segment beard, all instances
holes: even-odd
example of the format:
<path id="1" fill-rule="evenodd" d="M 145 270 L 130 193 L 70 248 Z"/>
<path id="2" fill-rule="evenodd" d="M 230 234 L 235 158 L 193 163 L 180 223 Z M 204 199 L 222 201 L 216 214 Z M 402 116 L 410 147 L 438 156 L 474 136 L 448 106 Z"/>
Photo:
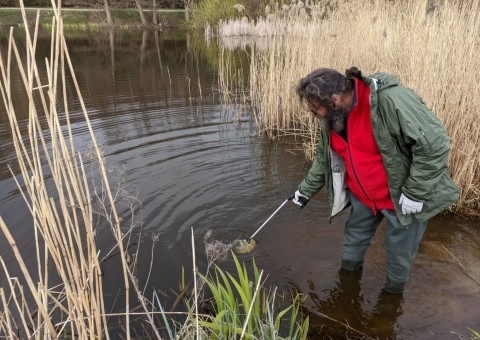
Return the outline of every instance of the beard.
<path id="1" fill-rule="evenodd" d="M 323 130 L 328 132 L 332 130 L 338 133 L 345 129 L 349 111 L 342 108 L 337 110 L 333 110 L 324 118 L 319 118 L 320 122 L 320 128 Z"/>

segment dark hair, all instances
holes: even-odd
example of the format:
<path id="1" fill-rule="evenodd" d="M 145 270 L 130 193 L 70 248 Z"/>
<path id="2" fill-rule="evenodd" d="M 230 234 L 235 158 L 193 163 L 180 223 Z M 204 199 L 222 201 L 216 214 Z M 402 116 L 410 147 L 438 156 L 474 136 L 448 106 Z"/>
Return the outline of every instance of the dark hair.
<path id="1" fill-rule="evenodd" d="M 346 70 L 346 74 L 344 75 L 333 69 L 325 68 L 320 68 L 313 71 L 305 77 L 300 80 L 296 89 L 301 101 L 306 100 L 313 100 L 319 105 L 332 108 L 332 95 L 337 94 L 344 94 L 350 92 L 354 86 L 354 78 L 362 79 L 361 72 L 355 67 Z"/>

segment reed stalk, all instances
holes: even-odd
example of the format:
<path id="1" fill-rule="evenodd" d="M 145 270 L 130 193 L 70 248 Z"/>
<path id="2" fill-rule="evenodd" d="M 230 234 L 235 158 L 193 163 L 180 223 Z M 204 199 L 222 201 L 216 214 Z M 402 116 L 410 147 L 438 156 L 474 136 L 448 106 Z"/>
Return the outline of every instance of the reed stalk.
<path id="1" fill-rule="evenodd" d="M 244 80 L 244 72 L 241 59 L 236 53 L 223 46 L 220 51 L 219 62 L 219 75 L 218 79 L 222 102 L 224 106 L 234 107 L 235 111 L 233 113 L 227 112 L 229 114 L 224 119 L 228 121 L 240 121 L 243 117 L 245 105 L 249 98 L 248 89 Z"/>
<path id="2" fill-rule="evenodd" d="M 81 166 L 74 146 L 68 119 L 68 109 L 65 113 L 67 119 L 68 131 L 62 133 L 57 105 L 57 95 L 62 86 L 65 94 L 65 60 L 69 58 L 64 45 L 59 8 L 55 7 L 56 15 L 52 25 L 52 57 L 47 63 L 47 80 L 40 78 L 35 57 L 38 26 L 38 14 L 33 38 L 26 29 L 26 56 L 22 56 L 13 37 L 13 29 L 11 30 L 6 60 L 0 55 L 0 65 L 2 81 L 0 89 L 11 126 L 13 138 L 23 184 L 17 183 L 33 218 L 39 276 L 39 283 L 35 284 L 10 232 L 2 220 L 0 226 L 10 245 L 38 310 L 36 326 L 31 319 L 31 312 L 16 303 L 14 309 L 23 321 L 22 334 L 30 335 L 29 328 L 36 329 L 34 337 L 57 338 L 59 330 L 54 320 L 66 313 L 69 326 L 68 332 L 79 337 L 100 338 L 108 335 L 105 319 L 100 315 L 104 314 L 100 267 L 98 261 L 88 197 Z M 27 130 L 21 130 L 12 101 L 12 72 L 16 65 L 29 103 L 29 120 Z M 50 282 L 63 281 L 62 289 L 58 293 L 50 291 Z M 50 260 L 57 269 L 57 276 L 49 273 Z M 48 124 L 46 131 L 40 122 L 40 116 L 45 116 Z M 45 179 L 44 171 L 50 172 L 52 179 L 48 183 Z M 23 4 L 21 2 L 24 25 L 28 26 Z M 48 170 L 44 170 L 42 159 L 46 160 Z M 41 105 L 36 105 L 36 98 L 40 98 Z M 50 143 L 46 142 L 45 136 L 49 136 Z M 32 299 L 22 295 L 22 300 Z M 29 317 L 29 322 L 24 321 Z"/>
<path id="3" fill-rule="evenodd" d="M 200 334 L 199 330 L 200 330 L 198 319 L 199 319 L 199 311 L 198 306 L 199 302 L 198 295 L 199 292 L 197 286 L 197 272 L 196 263 L 195 244 L 193 228 L 192 226 L 191 231 L 192 255 L 193 272 L 194 290 L 194 302 L 193 300 L 194 311 L 196 335 L 196 339 L 199 340 L 200 338 Z"/>
<path id="4" fill-rule="evenodd" d="M 0 300 L 4 312 L 0 314 L 0 333 L 16 338 L 51 339 L 67 334 L 72 338 L 109 339 L 99 257 L 101 253 L 96 244 L 96 212 L 92 204 L 92 198 L 96 198 L 101 210 L 98 215 L 103 216 L 111 228 L 121 257 L 125 295 L 124 313 L 125 323 L 125 338 L 130 339 L 130 288 L 134 291 L 145 312 L 145 317 L 152 327 L 151 332 L 156 338 L 160 338 L 154 320 L 127 260 L 124 241 L 130 239 L 134 221 L 122 221 L 116 210 L 124 189 L 112 190 L 104 159 L 96 140 L 78 84 L 63 32 L 60 2 L 51 1 L 55 15 L 52 21 L 51 48 L 50 57 L 45 60 L 46 76 L 40 76 L 36 55 L 36 47 L 39 24 L 39 11 L 32 35 L 26 28 L 26 50 L 22 51 L 18 48 L 11 28 L 7 51 L 0 53 L 0 92 L 2 101 L 8 116 L 20 173 L 17 178 L 12 168 L 12 174 L 32 216 L 36 249 L 38 279 L 33 279 L 32 268 L 28 268 L 9 229 L 0 216 L 0 229 L 10 245 L 13 255 L 27 285 L 29 292 L 24 292 L 23 287 L 16 278 L 10 277 L 7 263 L 1 258 L 2 268 L 7 278 L 8 288 L 0 288 Z M 80 150 L 76 150 L 69 115 L 69 104 L 73 99 L 79 102 L 90 137 L 92 148 L 89 162 L 97 164 L 99 173 L 100 191 L 94 186 L 92 193 Z M 26 126 L 18 121 L 12 95 L 15 79 L 12 73 L 18 73 L 28 104 L 29 118 Z M 25 26 L 30 28 L 25 12 L 23 1 L 19 1 Z M 73 82 L 74 90 L 72 95 L 67 89 L 69 82 Z M 59 102 L 63 98 L 64 112 L 58 112 Z"/>
<path id="5" fill-rule="evenodd" d="M 18 175 L 10 169 L 32 218 L 35 244 L 36 268 L 28 267 L 13 235 L 0 216 L 0 229 L 10 246 L 14 259 L 13 264 L 0 260 L 8 285 L 0 288 L 0 334 L 13 338 L 45 339 L 68 338 L 109 339 L 110 332 L 107 317 L 120 316 L 124 322 L 121 326 L 124 332 L 121 336 L 130 339 L 132 330 L 130 324 L 133 316 L 140 316 L 151 326 L 144 329 L 145 333 L 160 340 L 159 328 L 155 323 L 155 317 L 161 314 L 169 336 L 174 337 L 167 316 L 173 314 L 165 311 L 154 293 L 160 312 L 144 297 L 133 271 L 139 251 L 133 256 L 133 266 L 128 260 L 127 249 L 133 234 L 135 207 L 139 202 L 122 188 L 123 181 L 114 182 L 96 140 L 79 87 L 63 33 L 60 0 L 56 3 L 52 0 L 54 15 L 51 28 L 51 54 L 45 61 L 46 74 L 42 73 L 36 57 L 39 14 L 32 34 L 26 29 L 26 51 L 18 47 L 11 29 L 7 51 L 0 53 L 0 95 L 9 119 L 18 165 Z M 99 223 L 110 227 L 121 262 L 125 300 L 122 313 L 106 313 L 101 270 L 102 256 L 96 242 L 96 234 Z M 230 274 L 220 273 L 226 285 L 230 281 L 244 297 L 242 304 L 246 318 L 232 329 L 236 334 L 243 330 L 246 337 L 259 325 L 260 293 L 261 280 L 255 281 L 257 289 L 253 292 L 245 268 L 236 263 L 241 278 L 237 282 Z M 205 283 L 199 276 L 196 266 L 195 247 L 192 230 L 194 291 L 194 307 L 177 338 L 192 329 L 197 339 L 209 337 L 210 329 L 200 322 L 212 318 L 200 313 L 202 288 Z M 95 178 L 87 174 L 81 150 L 76 149 L 70 119 L 70 105 L 72 101 L 79 102 L 92 147 L 86 154 Z M 12 93 L 19 86 L 13 85 L 19 73 L 22 90 L 28 103 L 29 117 L 27 123 L 18 121 Z M 138 312 L 130 307 L 131 291 L 136 296 L 143 311 Z M 130 220 L 118 213 L 121 203 L 130 206 Z M 270 332 L 277 334 L 282 312 L 277 317 L 277 322 L 270 322 Z M 307 323 L 291 328 L 306 337 Z M 20 278 L 10 276 L 10 265 L 18 267 L 21 274 Z M 25 27 L 29 27 L 22 0 L 20 1 Z M 233 75 L 244 86 L 239 72 Z M 73 91 L 66 91 L 69 84 L 73 82 Z M 153 236 L 152 254 L 156 236 Z M 218 252 L 213 259 L 222 257 Z M 231 302 L 233 295 L 225 297 Z M 273 314 L 273 306 L 267 309 Z"/>
<path id="6" fill-rule="evenodd" d="M 452 142 L 452 147 L 449 166 L 452 177 L 461 189 L 461 196 L 452 210 L 459 213 L 480 217 L 480 155 L 477 151 L 480 147 L 480 73 L 473 71 L 480 68 L 480 35 L 480 1 L 443 1 L 438 3 L 426 0 L 414 1 L 361 0 L 357 1 L 336 0 L 330 1 L 307 2 L 300 8 L 294 3 L 280 7 L 255 23 L 251 23 L 250 34 L 269 40 L 266 47 L 257 48 L 252 44 L 250 72 L 250 101 L 259 130 L 271 138 L 281 135 L 291 135 L 302 138 L 308 159 L 314 158 L 318 127 L 306 109 L 300 105 L 294 89 L 299 79 L 318 67 L 329 67 L 341 71 L 356 65 L 365 74 L 382 71 L 396 75 L 400 82 L 420 94 L 426 103 L 445 125 Z M 219 30 L 230 35 L 241 34 L 227 23 Z"/>

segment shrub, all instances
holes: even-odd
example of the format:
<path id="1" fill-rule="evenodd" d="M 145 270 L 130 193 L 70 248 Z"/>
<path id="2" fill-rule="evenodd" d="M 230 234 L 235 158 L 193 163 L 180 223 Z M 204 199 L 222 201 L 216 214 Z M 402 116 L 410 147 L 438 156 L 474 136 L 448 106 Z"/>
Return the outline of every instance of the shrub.
<path id="1" fill-rule="evenodd" d="M 192 7 L 190 24 L 191 28 L 196 29 L 203 30 L 208 24 L 213 27 L 217 26 L 220 20 L 235 19 L 241 18 L 245 16 L 249 19 L 254 19 L 264 14 L 264 10 L 269 1 L 265 0 L 201 0 Z"/>
<path id="2" fill-rule="evenodd" d="M 216 26 L 220 20 L 223 20 L 227 18 L 234 18 L 238 17 L 237 10 L 233 7 L 239 2 L 235 0 L 204 0 L 197 3 L 192 7 L 190 25 L 193 29 L 197 29 L 201 30 L 205 28 L 208 24 L 212 26 Z"/>

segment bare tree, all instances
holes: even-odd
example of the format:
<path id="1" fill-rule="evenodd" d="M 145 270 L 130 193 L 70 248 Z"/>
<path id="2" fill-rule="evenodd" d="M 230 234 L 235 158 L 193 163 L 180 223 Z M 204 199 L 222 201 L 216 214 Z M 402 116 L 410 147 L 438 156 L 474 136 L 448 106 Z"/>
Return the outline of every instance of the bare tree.
<path id="1" fill-rule="evenodd" d="M 104 6 L 106 15 L 107 23 L 108 26 L 113 26 L 113 23 L 112 19 L 108 2 L 108 0 L 104 0 Z"/>
<path id="2" fill-rule="evenodd" d="M 143 26 L 147 26 L 147 22 L 145 18 L 140 0 L 135 0 L 136 5 L 139 12 L 142 23 Z"/>
<path id="3" fill-rule="evenodd" d="M 185 20 L 188 21 L 190 20 L 190 14 L 192 3 L 193 5 L 193 0 L 184 0 L 185 16 Z"/>
<path id="4" fill-rule="evenodd" d="M 156 0 L 153 0 L 152 7 L 152 21 L 153 25 L 157 25 L 157 19 L 156 4 Z"/>

